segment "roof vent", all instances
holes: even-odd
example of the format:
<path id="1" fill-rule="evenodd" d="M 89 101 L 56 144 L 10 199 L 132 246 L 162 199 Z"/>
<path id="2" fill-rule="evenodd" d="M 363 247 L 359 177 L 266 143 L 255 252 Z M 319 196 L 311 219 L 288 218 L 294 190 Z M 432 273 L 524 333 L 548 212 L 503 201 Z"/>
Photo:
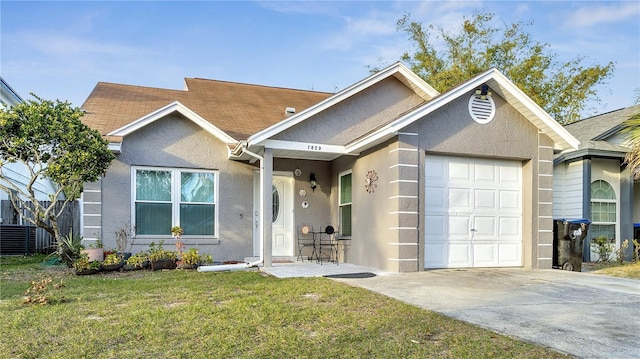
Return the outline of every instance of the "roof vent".
<path id="1" fill-rule="evenodd" d="M 492 97 L 488 96 L 479 96 L 474 93 L 469 100 L 468 106 L 469 112 L 474 121 L 481 124 L 486 124 L 490 122 L 494 118 L 495 112 L 495 104 Z"/>
<path id="2" fill-rule="evenodd" d="M 286 107 L 285 110 L 285 115 L 289 116 L 295 114 L 296 111 L 295 108 L 291 107 Z"/>

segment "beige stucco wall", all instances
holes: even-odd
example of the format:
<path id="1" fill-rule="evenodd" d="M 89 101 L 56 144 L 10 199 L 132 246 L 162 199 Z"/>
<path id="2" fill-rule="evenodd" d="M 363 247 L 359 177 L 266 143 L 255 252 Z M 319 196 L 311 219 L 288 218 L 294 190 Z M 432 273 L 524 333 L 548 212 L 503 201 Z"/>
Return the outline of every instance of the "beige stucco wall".
<path id="1" fill-rule="evenodd" d="M 218 194 L 216 208 L 218 215 L 217 230 L 218 236 L 214 238 L 203 238 L 187 237 L 183 238 L 187 247 L 197 247 L 201 252 L 211 254 L 215 261 L 240 260 L 252 255 L 253 227 L 253 171 L 256 167 L 246 164 L 228 160 L 226 145 L 181 115 L 174 114 L 151 124 L 125 137 L 122 146 L 122 150 L 99 184 L 87 184 L 88 189 L 100 190 L 89 193 L 93 197 L 99 197 L 103 213 L 99 213 L 98 206 L 84 205 L 86 214 L 98 213 L 102 216 L 91 216 L 92 221 L 99 221 L 99 233 L 106 247 L 115 247 L 115 232 L 120 226 L 132 221 L 131 208 L 131 166 L 152 166 L 174 168 L 218 170 Z M 165 246 L 172 247 L 173 241 L 169 234 L 151 238 L 136 238 L 133 252 L 146 250 L 151 241 L 165 240 Z M 92 229 L 84 228 L 84 236 L 92 236 Z"/>

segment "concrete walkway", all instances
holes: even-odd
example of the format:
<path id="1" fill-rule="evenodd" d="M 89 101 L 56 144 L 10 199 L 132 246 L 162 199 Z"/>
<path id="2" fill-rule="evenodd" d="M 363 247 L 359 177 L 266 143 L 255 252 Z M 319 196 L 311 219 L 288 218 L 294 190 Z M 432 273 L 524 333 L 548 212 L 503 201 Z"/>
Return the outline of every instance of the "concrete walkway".
<path id="1" fill-rule="evenodd" d="M 553 270 L 497 269 L 445 269 L 413 273 L 390 274 L 386 272 L 371 278 L 335 279 L 348 284 L 368 289 L 396 299 L 489 329 L 496 332 L 546 346 L 567 354 L 583 358 L 640 358 L 640 280 L 623 279 L 594 274 Z"/>

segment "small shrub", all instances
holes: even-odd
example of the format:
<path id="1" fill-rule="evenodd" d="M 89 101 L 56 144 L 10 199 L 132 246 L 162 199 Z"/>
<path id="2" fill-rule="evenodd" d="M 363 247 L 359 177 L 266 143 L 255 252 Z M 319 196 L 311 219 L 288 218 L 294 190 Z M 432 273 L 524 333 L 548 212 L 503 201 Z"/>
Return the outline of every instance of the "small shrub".
<path id="1" fill-rule="evenodd" d="M 118 264 L 122 262 L 122 258 L 121 256 L 116 254 L 117 253 L 113 253 L 108 255 L 107 256 L 103 262 L 104 265 L 111 265 Z"/>
<path id="2" fill-rule="evenodd" d="M 133 255 L 126 260 L 126 265 L 131 266 L 138 268 L 143 268 L 146 261 L 147 262 L 148 260 L 148 256 L 144 253 L 138 253 L 134 255 Z"/>
<path id="3" fill-rule="evenodd" d="M 196 248 L 190 248 L 187 252 L 183 253 L 181 259 L 185 264 L 197 265 L 204 264 L 212 263 L 212 259 L 211 255 L 205 254 L 200 255 Z"/>
<path id="4" fill-rule="evenodd" d="M 82 236 L 74 235 L 72 229 L 69 234 L 60 238 L 58 244 L 58 248 L 57 252 L 61 260 L 66 263 L 68 267 L 72 266 L 74 261 L 79 258 L 81 252 L 84 247 L 82 243 Z"/>
<path id="5" fill-rule="evenodd" d="M 74 268 L 76 272 L 81 272 L 93 270 L 99 270 L 100 268 L 101 263 L 100 262 L 96 260 L 90 261 L 88 256 L 86 253 L 82 253 L 80 257 L 73 262 L 73 268 Z"/>
<path id="6" fill-rule="evenodd" d="M 629 243 L 629 242 L 626 238 L 622 243 L 620 247 L 615 251 L 617 263 L 622 264 L 624 260 L 625 253 L 628 247 Z"/>
<path id="7" fill-rule="evenodd" d="M 31 282 L 31 287 L 25 292 L 25 296 L 23 299 L 23 304 L 35 304 L 46 305 L 52 303 L 60 302 L 65 299 L 62 293 L 62 288 L 65 287 L 62 280 L 58 283 L 53 283 L 53 278 L 46 276 L 40 280 Z"/>
<path id="8" fill-rule="evenodd" d="M 639 262 L 640 260 L 640 241 L 637 239 L 633 239 L 634 247 L 634 260 L 635 262 Z"/>
<path id="9" fill-rule="evenodd" d="M 613 246 L 610 241 L 606 236 L 599 236 L 591 239 L 591 244 L 592 250 L 598 254 L 598 258 L 597 262 L 605 263 L 609 263 L 611 261 L 611 257 L 613 253 Z"/>

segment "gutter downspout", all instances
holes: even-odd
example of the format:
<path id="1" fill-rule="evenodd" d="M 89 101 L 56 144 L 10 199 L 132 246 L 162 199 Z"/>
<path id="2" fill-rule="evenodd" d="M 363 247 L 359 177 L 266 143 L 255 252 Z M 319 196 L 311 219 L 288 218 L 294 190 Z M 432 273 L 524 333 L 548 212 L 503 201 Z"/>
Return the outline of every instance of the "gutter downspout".
<path id="1" fill-rule="evenodd" d="M 249 268 L 256 267 L 264 262 L 264 245 L 260 253 L 259 259 L 256 261 L 248 263 L 232 264 L 228 264 L 209 266 L 199 266 L 197 269 L 198 272 L 210 272 L 229 271 L 249 269 Z M 260 168 L 261 172 L 263 169 L 263 157 L 257 154 L 250 151 L 243 147 L 242 152 L 260 160 L 261 167 Z M 260 236 L 261 242 L 264 244 L 264 237 L 264 233 L 261 225 Z M 262 192 L 262 186 L 260 186 L 261 190 Z"/>

